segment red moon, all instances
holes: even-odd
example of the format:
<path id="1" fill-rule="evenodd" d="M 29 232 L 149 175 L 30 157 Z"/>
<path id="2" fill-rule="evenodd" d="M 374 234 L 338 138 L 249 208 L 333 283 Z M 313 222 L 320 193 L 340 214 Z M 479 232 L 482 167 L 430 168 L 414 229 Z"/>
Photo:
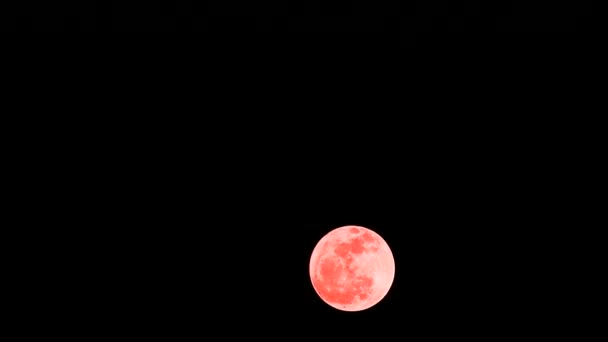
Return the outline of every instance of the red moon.
<path id="1" fill-rule="evenodd" d="M 367 309 L 377 304 L 386 296 L 394 280 L 395 266 L 393 255 L 386 241 L 379 235 L 370 229 L 358 226 L 344 226 L 333 230 L 326 234 L 316 245 L 311 256 L 309 270 L 312 284 L 316 292 L 325 303 L 337 309 L 344 311 L 359 311 Z"/>

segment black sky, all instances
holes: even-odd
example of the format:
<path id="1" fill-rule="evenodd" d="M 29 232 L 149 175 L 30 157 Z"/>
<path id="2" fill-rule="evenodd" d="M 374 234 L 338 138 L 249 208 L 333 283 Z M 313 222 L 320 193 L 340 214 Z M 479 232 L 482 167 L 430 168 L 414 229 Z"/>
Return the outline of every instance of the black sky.
<path id="1" fill-rule="evenodd" d="M 105 88 L 102 99 L 118 99 L 128 93 L 129 101 L 112 101 L 125 111 L 145 113 L 135 119 L 94 114 L 106 101 L 95 101 L 100 93 L 84 92 L 69 106 L 90 109 L 91 117 L 64 123 L 71 134 L 53 136 L 53 144 L 37 145 L 36 163 L 46 171 L 33 182 L 44 195 L 35 198 L 48 209 L 43 219 L 65 228 L 49 231 L 39 239 L 57 241 L 48 257 L 38 260 L 39 282 L 46 285 L 36 293 L 39 316 L 47 318 L 49 332 L 72 326 L 71 333 L 85 336 L 124 333 L 133 336 L 203 339 L 210 335 L 280 338 L 321 335 L 360 339 L 367 337 L 424 340 L 472 338 L 493 339 L 574 332 L 593 317 L 593 288 L 597 286 L 599 251 L 592 242 L 571 232 L 573 227 L 598 228 L 592 212 L 598 208 L 597 190 L 578 175 L 592 176 L 597 169 L 591 149 L 577 149 L 564 134 L 556 134 L 546 123 L 526 122 L 515 132 L 507 128 L 508 114 L 524 107 L 546 112 L 567 111 L 571 102 L 553 93 L 540 94 L 534 91 L 471 93 L 421 86 L 390 93 L 404 93 L 389 101 L 385 94 L 306 87 L 296 93 L 283 89 L 253 89 L 241 83 L 208 106 L 202 104 L 209 94 L 185 101 L 183 96 Z M 315 294 L 308 275 L 308 260 L 317 241 L 330 230 L 345 225 L 361 225 L 377 231 L 389 243 L 396 260 L 396 277 L 390 292 L 377 306 L 360 313 L 342 313 L 326 305 Z M 171 112 L 193 113 L 186 121 L 174 123 Z M 374 113 L 393 114 L 390 123 L 379 123 Z M 67 88 L 56 102 L 76 98 Z M 476 118 L 464 119 L 471 111 Z"/>
<path id="2" fill-rule="evenodd" d="M 225 1 L 206 3 L 194 1 L 163 2 L 159 1 L 130 1 L 107 4 L 98 2 L 47 4 L 28 7 L 25 21 L 16 22 L 15 27 L 25 31 L 83 33 L 116 31 L 121 32 L 181 32 L 209 32 L 218 33 L 236 30 L 240 32 L 283 32 L 287 31 L 312 32 L 421 32 L 431 31 L 451 32 L 464 30 L 474 32 L 500 31 L 505 32 L 562 32 L 583 29 L 600 28 L 600 21 L 594 9 L 564 1 L 541 1 L 529 2 L 517 1 L 506 4 L 497 4 L 480 1 L 469 1 L 458 3 L 445 1 L 405 2 L 385 2 L 381 3 L 365 1 L 333 2 L 310 1 L 306 2 L 281 2 L 271 1 L 253 2 Z"/>

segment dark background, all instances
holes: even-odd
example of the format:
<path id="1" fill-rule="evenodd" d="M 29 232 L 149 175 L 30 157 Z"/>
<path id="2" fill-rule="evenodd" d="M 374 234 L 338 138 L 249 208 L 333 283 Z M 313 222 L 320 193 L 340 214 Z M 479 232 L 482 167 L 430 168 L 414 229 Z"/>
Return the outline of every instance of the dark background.
<path id="1" fill-rule="evenodd" d="M 28 5 L 25 21 L 16 22 L 17 26 L 28 30 L 33 29 L 45 32 L 59 30 L 71 33 L 99 31 L 156 32 L 222 32 L 236 30 L 240 32 L 262 31 L 271 32 L 300 31 L 347 31 L 358 32 L 363 31 L 410 32 L 439 30 L 445 32 L 468 30 L 475 32 L 485 32 L 489 30 L 510 31 L 568 31 L 573 29 L 601 27 L 595 10 L 569 1 L 518 1 L 501 4 L 490 3 L 486 1 L 469 1 L 456 3 L 445 1 L 402 2 L 336 1 L 281 2 L 269 1 L 256 2 L 228 1 L 202 2 L 189 1 L 167 2 L 160 1 L 92 2 L 82 3 L 56 3 L 39 6 Z"/>
<path id="2" fill-rule="evenodd" d="M 53 94 L 43 106 L 84 115 L 31 118 L 26 128 L 35 139 L 21 139 L 31 152 L 21 157 L 22 174 L 29 180 L 20 184 L 20 194 L 37 206 L 22 219 L 46 228 L 27 230 L 33 244 L 42 246 L 27 273 L 34 279 L 23 286 L 30 293 L 23 305 L 37 321 L 37 328 L 24 331 L 66 336 L 115 336 L 203 339 L 213 336 L 248 338 L 409 338 L 419 340 L 446 338 L 492 339 L 581 333 L 598 320 L 595 292 L 599 289 L 601 245 L 582 232 L 602 228 L 595 214 L 603 207 L 596 136 L 557 126 L 557 113 L 552 121 L 514 120 L 514 112 L 566 113 L 584 108 L 580 101 L 557 90 L 566 83 L 529 74 L 503 89 L 428 81 L 377 90 L 331 81 L 300 83 L 301 87 L 285 87 L 280 80 L 269 85 L 244 80 L 206 89 L 196 82 L 170 89 L 166 86 L 185 83 L 126 73 L 102 86 L 83 88 L 78 78 L 65 82 L 54 78 L 38 84 L 54 86 Z M 342 313 L 324 304 L 313 291 L 308 274 L 308 259 L 317 241 L 331 229 L 348 224 L 366 226 L 384 236 L 396 258 L 396 279 L 386 298 L 376 306 L 359 313 Z M 554 88 L 538 91 L 538 85 L 553 83 Z"/>

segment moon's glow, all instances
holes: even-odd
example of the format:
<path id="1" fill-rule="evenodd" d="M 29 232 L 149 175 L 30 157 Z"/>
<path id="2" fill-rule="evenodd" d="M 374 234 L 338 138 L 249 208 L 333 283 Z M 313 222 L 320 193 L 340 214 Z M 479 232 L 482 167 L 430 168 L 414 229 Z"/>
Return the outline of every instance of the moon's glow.
<path id="1" fill-rule="evenodd" d="M 395 268 L 393 256 L 387 243 L 375 232 L 367 228 L 356 226 L 346 226 L 332 230 L 319 241 L 313 251 L 310 262 L 310 276 L 314 289 L 324 302 L 335 308 L 346 311 L 358 311 L 366 309 L 376 304 L 386 296 L 393 282 Z"/>

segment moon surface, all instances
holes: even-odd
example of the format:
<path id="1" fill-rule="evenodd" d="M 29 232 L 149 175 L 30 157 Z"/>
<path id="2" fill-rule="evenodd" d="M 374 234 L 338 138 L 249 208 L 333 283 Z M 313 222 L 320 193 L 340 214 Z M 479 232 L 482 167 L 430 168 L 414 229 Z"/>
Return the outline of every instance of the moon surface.
<path id="1" fill-rule="evenodd" d="M 359 226 L 344 226 L 331 231 L 321 238 L 312 252 L 309 269 L 312 284 L 316 292 L 325 303 L 339 310 L 346 311 L 359 311 L 367 309 L 377 304 L 386 296 L 394 280 L 395 268 L 394 258 L 388 245 L 384 239 L 375 232 L 367 228 Z"/>

